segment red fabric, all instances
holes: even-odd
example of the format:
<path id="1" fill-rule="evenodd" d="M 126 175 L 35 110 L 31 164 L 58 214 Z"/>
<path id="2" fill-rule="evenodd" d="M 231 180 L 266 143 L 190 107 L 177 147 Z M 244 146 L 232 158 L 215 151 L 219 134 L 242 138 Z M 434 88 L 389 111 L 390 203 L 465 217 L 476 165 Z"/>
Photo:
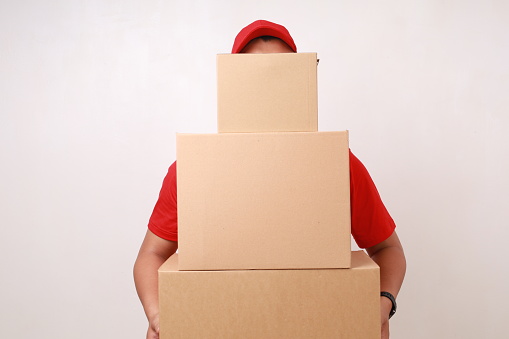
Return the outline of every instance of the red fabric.
<path id="1" fill-rule="evenodd" d="M 148 226 L 149 230 L 156 235 L 166 240 L 177 241 L 178 237 L 178 227 L 177 204 L 176 170 L 176 161 L 169 168 L 167 175 L 164 179 L 160 193 L 152 214 L 150 218 Z"/>
<path id="2" fill-rule="evenodd" d="M 350 150 L 350 187 L 351 209 L 351 229 L 352 235 L 360 248 L 367 248 L 375 245 L 387 239 L 393 232 L 395 228 L 395 223 L 385 207 L 382 201 L 374 183 L 365 167 L 355 155 Z"/>
<path id="3" fill-rule="evenodd" d="M 373 182 L 368 172 L 362 163 L 350 151 L 350 182 L 352 235 L 360 248 L 365 248 L 373 246 L 387 239 L 393 232 L 395 228 L 395 224 L 385 207 Z M 176 163 L 174 162 L 170 167 L 164 180 L 160 194 L 149 222 L 148 228 L 155 234 L 160 237 L 168 240 L 177 241 L 178 237 L 177 200 L 176 173 Z"/>
<path id="4" fill-rule="evenodd" d="M 238 53 L 252 40 L 259 37 L 264 36 L 272 36 L 278 38 L 282 40 L 295 52 L 297 52 L 297 48 L 295 44 L 293 39 L 288 31 L 284 26 L 264 20 L 257 20 L 242 29 L 235 38 L 234 43 L 232 49 L 232 54 Z"/>

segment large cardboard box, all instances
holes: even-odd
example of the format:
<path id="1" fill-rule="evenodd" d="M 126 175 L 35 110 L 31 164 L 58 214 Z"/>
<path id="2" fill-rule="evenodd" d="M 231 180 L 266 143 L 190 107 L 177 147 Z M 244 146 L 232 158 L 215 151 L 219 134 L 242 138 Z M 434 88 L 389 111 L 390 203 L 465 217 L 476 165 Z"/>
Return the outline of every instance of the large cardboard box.
<path id="1" fill-rule="evenodd" d="M 177 271 L 177 255 L 170 257 L 159 270 L 160 339 L 186 338 L 237 339 L 261 338 L 268 339 L 330 338 L 359 339 L 380 338 L 380 312 L 379 267 L 362 251 L 352 252 L 352 269 L 300 270 L 190 271 Z"/>
<path id="2" fill-rule="evenodd" d="M 276 53 L 274 54 L 221 54 L 217 56 L 218 122 L 218 129 L 220 133 L 229 132 L 317 131 L 318 122 L 317 115 L 317 53 Z"/>
<path id="3" fill-rule="evenodd" d="M 274 269 L 345 268 L 350 267 L 350 213 L 348 135 L 344 132 L 187 134 L 177 134 L 177 180 L 178 198 L 180 270 Z"/>

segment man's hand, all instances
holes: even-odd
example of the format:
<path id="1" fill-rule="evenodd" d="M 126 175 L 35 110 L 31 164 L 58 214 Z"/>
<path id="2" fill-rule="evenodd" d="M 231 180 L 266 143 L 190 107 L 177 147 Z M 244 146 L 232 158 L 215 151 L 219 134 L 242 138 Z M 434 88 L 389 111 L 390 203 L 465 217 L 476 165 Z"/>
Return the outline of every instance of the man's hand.
<path id="1" fill-rule="evenodd" d="M 389 315 L 392 308 L 392 303 L 389 299 L 385 297 L 381 297 L 380 302 L 381 300 L 381 338 L 384 339 L 389 339 Z"/>
<path id="2" fill-rule="evenodd" d="M 387 319 L 382 323 L 381 332 L 381 339 L 389 339 L 389 320 Z"/>
<path id="3" fill-rule="evenodd" d="M 146 339 L 159 339 L 159 316 L 158 314 L 154 316 L 149 320 L 149 327 L 147 333 Z"/>

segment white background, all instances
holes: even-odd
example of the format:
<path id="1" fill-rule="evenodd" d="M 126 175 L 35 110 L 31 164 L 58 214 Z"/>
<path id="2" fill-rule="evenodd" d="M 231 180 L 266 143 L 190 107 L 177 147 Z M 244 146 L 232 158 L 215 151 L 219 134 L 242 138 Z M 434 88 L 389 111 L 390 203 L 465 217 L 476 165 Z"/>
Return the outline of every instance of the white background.
<path id="1" fill-rule="evenodd" d="M 291 32 L 300 52 L 319 52 L 319 130 L 350 130 L 350 147 L 368 168 L 398 226 L 398 232 L 406 250 L 408 273 L 399 298 L 400 311 L 391 323 L 392 338 L 506 338 L 509 273 L 507 261 L 509 168 L 507 131 L 509 127 L 509 1 L 255 1 L 142 1 L 110 0 L 68 1 L 2 0 L 0 6 L 0 338 L 143 338 L 147 324 L 132 281 L 132 268 L 164 175 L 175 156 L 175 132 L 216 133 L 215 54 L 229 52 L 237 31 L 257 18 L 283 23 Z"/>

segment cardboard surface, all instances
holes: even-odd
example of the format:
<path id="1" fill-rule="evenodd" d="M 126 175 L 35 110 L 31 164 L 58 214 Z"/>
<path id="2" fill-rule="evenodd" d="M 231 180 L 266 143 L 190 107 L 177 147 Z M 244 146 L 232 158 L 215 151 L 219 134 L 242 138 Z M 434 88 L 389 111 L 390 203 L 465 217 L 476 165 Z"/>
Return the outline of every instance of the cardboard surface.
<path id="1" fill-rule="evenodd" d="M 180 270 L 274 269 L 345 268 L 350 267 L 350 212 L 348 134 L 344 132 L 183 134 L 177 134 L 177 170 Z"/>
<path id="2" fill-rule="evenodd" d="M 178 271 L 177 255 L 171 256 L 159 271 L 160 339 L 176 338 L 219 338 L 228 339 L 269 338 L 279 339 L 318 338 L 325 339 L 329 338 L 360 339 L 380 338 L 380 323 L 379 268 L 363 251 L 352 252 L 352 269 L 302 270 L 258 270 L 236 271 Z"/>
<path id="3" fill-rule="evenodd" d="M 276 53 L 274 54 L 221 54 L 217 56 L 218 120 L 218 129 L 219 133 L 228 132 L 240 132 L 317 131 L 318 122 L 317 105 L 317 53 Z"/>

